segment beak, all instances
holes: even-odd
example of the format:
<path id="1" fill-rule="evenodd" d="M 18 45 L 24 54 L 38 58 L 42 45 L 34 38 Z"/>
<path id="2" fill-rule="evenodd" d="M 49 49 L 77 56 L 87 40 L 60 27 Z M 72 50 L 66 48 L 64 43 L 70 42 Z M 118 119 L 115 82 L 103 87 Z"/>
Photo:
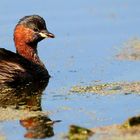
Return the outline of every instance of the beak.
<path id="1" fill-rule="evenodd" d="M 55 38 L 55 35 L 46 30 L 44 30 L 40 32 L 39 35 L 44 38 Z"/>

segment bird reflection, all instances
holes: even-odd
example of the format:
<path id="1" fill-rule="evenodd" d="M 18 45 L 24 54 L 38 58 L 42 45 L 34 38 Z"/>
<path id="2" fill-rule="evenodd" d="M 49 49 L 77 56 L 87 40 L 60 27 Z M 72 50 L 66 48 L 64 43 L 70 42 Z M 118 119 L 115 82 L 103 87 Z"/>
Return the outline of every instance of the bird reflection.
<path id="1" fill-rule="evenodd" d="M 54 135 L 53 128 L 53 121 L 49 118 L 46 116 L 42 116 L 40 115 L 36 117 L 30 117 L 26 119 L 20 120 L 20 124 L 24 127 L 25 127 L 27 131 L 25 135 L 23 135 L 27 138 L 41 138 L 52 137 Z"/>
<path id="2" fill-rule="evenodd" d="M 22 85 L 17 83 L 14 85 L 0 85 L 0 107 L 4 107 L 11 106 L 16 108 L 17 109 L 23 108 L 28 109 L 32 111 L 38 110 L 42 110 L 41 107 L 41 99 L 42 93 L 45 89 L 47 86 L 49 82 L 49 77 L 47 80 L 41 81 L 37 81 L 35 84 L 35 80 L 33 83 L 29 83 Z"/>
<path id="3" fill-rule="evenodd" d="M 40 112 L 42 111 L 41 104 L 41 99 L 42 93 L 47 85 L 49 81 L 49 78 L 48 81 L 41 83 L 38 83 L 38 87 L 34 88 L 31 86 L 32 85 L 23 87 L 20 84 L 20 87 L 17 86 L 17 88 L 6 87 L 2 87 L 0 93 L 1 91 L 0 98 L 0 107 L 1 107 L 5 108 L 10 107 L 14 108 L 14 110 L 25 110 L 31 112 L 35 112 L 35 113 L 39 111 Z M 42 138 L 51 137 L 54 135 L 53 128 L 53 124 L 57 121 L 53 121 L 46 115 L 39 113 L 39 114 L 34 116 L 28 117 L 26 118 L 24 115 L 24 119 L 20 119 L 20 123 L 26 130 L 26 134 L 25 132 L 24 137 L 29 138 Z M 39 86 L 39 84 L 40 84 L 42 85 Z"/>

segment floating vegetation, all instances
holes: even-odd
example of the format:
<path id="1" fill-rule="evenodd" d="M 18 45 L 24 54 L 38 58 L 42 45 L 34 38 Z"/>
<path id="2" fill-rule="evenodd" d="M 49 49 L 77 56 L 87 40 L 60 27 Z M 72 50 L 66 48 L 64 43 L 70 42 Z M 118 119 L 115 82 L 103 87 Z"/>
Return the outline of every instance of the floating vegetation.
<path id="1" fill-rule="evenodd" d="M 68 138 L 70 140 L 89 140 L 87 139 L 95 133 L 90 130 L 86 128 L 74 125 L 71 125 L 69 129 Z"/>
<path id="2" fill-rule="evenodd" d="M 130 40 L 125 43 L 123 48 L 120 53 L 116 55 L 116 58 L 120 60 L 140 60 L 140 39 L 135 38 L 131 40 Z"/>
<path id="3" fill-rule="evenodd" d="M 104 140 L 104 139 L 111 140 L 139 140 L 140 136 L 140 116 L 135 116 L 133 117 L 132 117 L 127 120 L 122 124 L 118 125 L 114 125 L 108 126 L 99 127 L 91 129 L 94 132 L 93 139 Z"/>
<path id="4" fill-rule="evenodd" d="M 139 116 L 135 116 L 128 119 L 123 123 L 119 125 L 114 125 L 99 127 L 94 128 L 90 129 L 89 129 L 74 125 L 72 125 L 69 127 L 69 131 L 67 137 L 70 140 L 85 140 L 92 139 L 105 140 L 103 139 L 110 140 L 139 140 L 140 136 L 140 114 Z"/>
<path id="5" fill-rule="evenodd" d="M 25 119 L 23 118 L 34 117 L 35 116 L 47 114 L 46 112 L 39 111 L 35 111 L 21 110 L 17 110 L 9 107 L 5 108 L 0 107 L 0 111 L 1 113 L 0 117 L 0 121 L 12 120 Z"/>
<path id="6" fill-rule="evenodd" d="M 72 92 L 81 93 L 89 93 L 104 94 L 108 94 L 121 93 L 128 94 L 135 93 L 140 94 L 140 82 L 129 82 L 131 83 L 125 82 L 120 82 L 116 83 L 108 83 L 95 85 L 83 86 L 76 86 L 72 87 L 70 91 Z"/>
<path id="7" fill-rule="evenodd" d="M 123 125 L 121 126 L 124 128 L 128 128 L 135 127 L 139 126 L 140 129 L 140 116 L 135 116 L 130 118 L 126 121 L 125 121 Z"/>

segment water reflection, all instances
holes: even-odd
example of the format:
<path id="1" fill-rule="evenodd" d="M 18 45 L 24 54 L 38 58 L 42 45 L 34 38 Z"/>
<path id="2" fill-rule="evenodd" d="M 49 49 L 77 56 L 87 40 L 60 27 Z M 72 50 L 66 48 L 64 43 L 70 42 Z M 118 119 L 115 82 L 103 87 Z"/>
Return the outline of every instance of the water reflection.
<path id="1" fill-rule="evenodd" d="M 20 124 L 24 127 L 26 128 L 26 135 L 25 133 L 24 137 L 29 138 L 43 138 L 50 137 L 54 136 L 53 125 L 54 122 L 47 116 L 38 115 L 38 116 L 26 118 L 27 119 L 20 120 Z"/>
<path id="2" fill-rule="evenodd" d="M 27 117 L 23 116 L 20 118 L 20 123 L 26 130 L 26 134 L 24 134 L 24 137 L 29 138 L 43 138 L 50 137 L 54 135 L 53 129 L 53 125 L 55 122 L 56 121 L 52 121 L 48 116 L 48 115 L 42 113 L 41 103 L 41 99 L 42 93 L 46 86 L 48 85 L 49 79 L 47 81 L 39 82 L 37 86 L 38 87 L 33 88 L 32 85 L 28 86 L 17 86 L 16 88 L 8 87 L 3 87 L 1 88 L 0 101 L 0 107 L 4 108 L 6 109 L 10 107 L 15 108 L 11 114 L 17 114 L 13 112 L 15 112 L 18 110 L 20 113 L 26 110 L 29 113 L 27 114 L 31 114 L 31 112 L 35 112 L 33 113 L 40 112 L 33 116 L 28 115 L 30 116 Z"/>
<path id="3" fill-rule="evenodd" d="M 17 109 L 23 108 L 31 110 L 31 111 L 42 110 L 41 107 L 41 97 L 43 93 L 42 93 L 47 86 L 49 82 L 49 78 L 41 81 L 35 81 L 32 83 L 27 83 L 23 85 L 16 83 L 17 84 L 7 85 L 0 85 L 0 107 L 4 107 L 11 106 L 16 108 Z"/>

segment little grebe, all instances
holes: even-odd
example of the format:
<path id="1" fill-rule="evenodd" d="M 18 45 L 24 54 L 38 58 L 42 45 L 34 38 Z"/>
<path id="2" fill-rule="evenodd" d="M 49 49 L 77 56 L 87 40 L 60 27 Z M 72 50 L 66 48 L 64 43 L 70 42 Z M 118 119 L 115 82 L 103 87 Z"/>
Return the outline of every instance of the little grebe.
<path id="1" fill-rule="evenodd" d="M 0 48 L 0 84 L 3 85 L 17 86 L 17 84 L 26 84 L 29 82 L 34 82 L 36 86 L 38 82 L 48 80 L 50 76 L 47 70 L 44 65 L 41 61 L 38 56 L 37 47 L 38 42 L 39 42 L 45 38 L 54 38 L 54 35 L 47 30 L 45 20 L 41 17 L 37 15 L 29 15 L 31 16 L 26 16 L 21 19 L 16 26 L 14 32 L 14 40 L 16 49 L 16 53 L 10 51 L 3 48 Z"/>

